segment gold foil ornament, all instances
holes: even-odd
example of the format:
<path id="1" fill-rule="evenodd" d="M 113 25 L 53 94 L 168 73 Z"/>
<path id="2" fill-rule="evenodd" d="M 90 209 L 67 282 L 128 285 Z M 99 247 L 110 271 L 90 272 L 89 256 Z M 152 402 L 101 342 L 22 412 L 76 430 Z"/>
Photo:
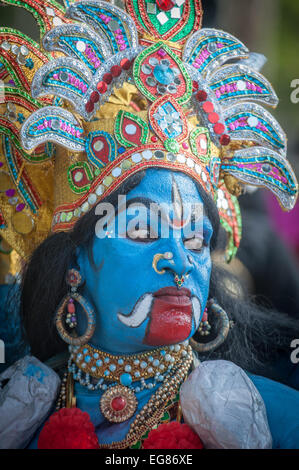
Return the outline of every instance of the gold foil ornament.
<path id="1" fill-rule="evenodd" d="M 27 235 L 31 233 L 33 231 L 34 227 L 34 221 L 31 216 L 23 212 L 16 212 L 16 213 L 12 215 L 11 221 L 14 228 L 16 232 L 22 235 Z"/>

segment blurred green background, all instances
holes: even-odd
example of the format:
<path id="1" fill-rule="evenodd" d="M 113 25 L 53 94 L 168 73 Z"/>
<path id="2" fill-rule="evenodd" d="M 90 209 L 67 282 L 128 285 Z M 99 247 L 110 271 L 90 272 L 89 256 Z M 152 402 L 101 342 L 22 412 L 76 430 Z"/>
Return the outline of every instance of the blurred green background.
<path id="1" fill-rule="evenodd" d="M 291 84 L 292 80 L 299 78 L 299 0 L 203 0 L 204 14 L 204 27 L 212 26 L 231 33 L 244 42 L 251 51 L 262 53 L 267 56 L 268 61 L 263 70 L 264 75 L 268 78 L 273 85 L 280 99 L 280 103 L 277 109 L 273 113 L 286 131 L 289 141 L 289 157 L 296 169 L 297 176 L 299 173 L 299 104 L 292 104 L 290 97 L 292 91 Z M 38 30 L 32 16 L 27 12 L 16 7 L 0 6 L 0 25 L 14 27 L 21 30 L 35 39 L 38 39 Z"/>

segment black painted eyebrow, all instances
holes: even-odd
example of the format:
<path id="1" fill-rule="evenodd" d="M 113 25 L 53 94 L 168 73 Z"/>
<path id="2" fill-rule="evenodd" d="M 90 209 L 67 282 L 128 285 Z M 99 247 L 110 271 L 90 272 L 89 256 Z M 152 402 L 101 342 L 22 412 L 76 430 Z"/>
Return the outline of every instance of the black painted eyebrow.
<path id="1" fill-rule="evenodd" d="M 158 206 L 161 204 L 149 198 L 141 197 L 134 197 L 134 198 L 127 200 L 126 201 L 126 205 L 125 209 L 122 207 L 120 208 L 122 211 L 127 209 L 136 204 L 136 206 L 141 203 L 146 207 L 148 211 L 153 210 L 153 207 L 151 207 L 151 204 Z M 164 212 L 159 211 L 159 218 L 168 222 L 168 219 Z M 117 216 L 120 211 L 119 210 L 118 206 L 115 212 L 115 216 Z"/>
<path id="2" fill-rule="evenodd" d="M 126 207 L 123 206 L 119 208 L 119 206 L 117 206 L 115 212 L 115 216 L 117 216 L 120 211 L 119 209 L 121 209 L 121 211 L 126 210 L 132 205 L 134 204 L 141 203 L 148 209 L 150 209 L 150 204 L 157 204 L 156 202 L 148 198 L 140 197 L 134 197 L 134 198 L 127 200 L 126 201 Z"/>

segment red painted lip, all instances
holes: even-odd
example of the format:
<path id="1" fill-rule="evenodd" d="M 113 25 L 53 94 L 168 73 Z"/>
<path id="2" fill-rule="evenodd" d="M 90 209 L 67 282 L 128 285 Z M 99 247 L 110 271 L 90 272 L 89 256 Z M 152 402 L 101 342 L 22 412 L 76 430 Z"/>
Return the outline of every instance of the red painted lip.
<path id="1" fill-rule="evenodd" d="M 178 288 L 171 286 L 167 287 L 165 287 L 160 289 L 154 293 L 153 294 L 154 297 L 168 296 L 181 297 L 187 297 L 191 298 L 191 292 L 189 289 L 185 288 L 178 289 Z"/>

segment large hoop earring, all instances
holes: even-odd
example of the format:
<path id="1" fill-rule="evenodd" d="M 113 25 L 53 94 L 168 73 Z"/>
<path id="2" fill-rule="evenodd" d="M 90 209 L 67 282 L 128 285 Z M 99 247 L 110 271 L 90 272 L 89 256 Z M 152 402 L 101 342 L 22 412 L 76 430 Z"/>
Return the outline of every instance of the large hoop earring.
<path id="1" fill-rule="evenodd" d="M 216 338 L 209 342 L 205 343 L 201 343 L 197 341 L 193 338 L 190 339 L 190 344 L 196 351 L 200 353 L 204 353 L 212 351 L 216 349 L 222 345 L 225 341 L 228 335 L 230 328 L 230 321 L 226 312 L 215 302 L 212 299 L 209 303 L 209 308 L 215 316 L 217 316 L 219 320 L 219 325 Z"/>
<path id="2" fill-rule="evenodd" d="M 62 340 L 73 346 L 80 346 L 87 343 L 92 337 L 94 333 L 96 324 L 95 319 L 95 314 L 94 310 L 85 298 L 77 292 L 77 289 L 82 282 L 82 278 L 79 272 L 75 268 L 68 271 L 66 282 L 71 287 L 71 291 L 64 297 L 57 310 L 55 318 L 55 322 L 58 333 Z M 84 334 L 80 336 L 73 336 L 69 333 L 67 331 L 65 327 L 65 322 L 73 329 L 76 324 L 75 310 L 74 301 L 78 302 L 82 307 L 87 319 L 87 328 Z M 65 311 L 68 304 L 68 311 L 67 316 Z"/>

